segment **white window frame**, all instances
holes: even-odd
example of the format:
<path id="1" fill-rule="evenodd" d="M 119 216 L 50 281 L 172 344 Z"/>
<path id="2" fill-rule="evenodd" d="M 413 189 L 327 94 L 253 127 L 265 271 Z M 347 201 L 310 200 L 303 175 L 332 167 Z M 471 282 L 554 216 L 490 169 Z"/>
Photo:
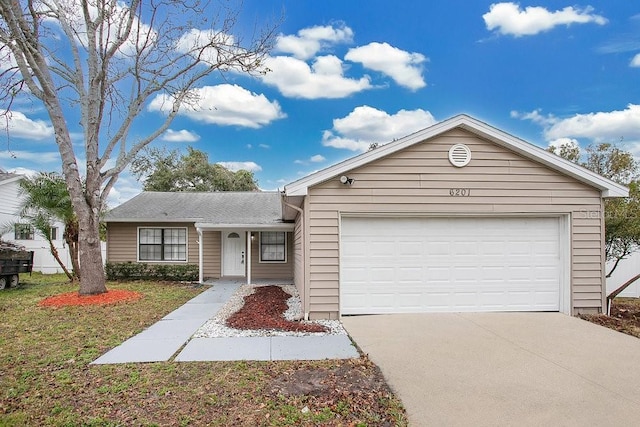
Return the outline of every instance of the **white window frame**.
<path id="1" fill-rule="evenodd" d="M 259 259 L 259 263 L 270 264 L 283 264 L 287 263 L 288 256 L 288 252 L 287 248 L 288 244 L 288 239 L 287 235 L 290 234 L 285 231 L 272 231 L 266 230 L 268 231 L 261 231 L 259 234 L 258 249 Z M 262 243 L 263 233 L 284 233 L 284 260 L 262 260 Z"/>
<path id="2" fill-rule="evenodd" d="M 136 248 L 137 254 L 137 262 L 150 263 L 182 264 L 184 263 L 188 263 L 189 257 L 189 232 L 188 227 L 174 227 L 152 226 L 142 226 L 137 228 L 136 236 L 137 244 Z M 185 260 L 144 260 L 140 259 L 140 229 L 160 229 L 162 230 L 179 229 L 185 230 Z M 161 244 L 163 249 L 165 244 Z"/>
<path id="3" fill-rule="evenodd" d="M 14 226 L 14 240 L 27 241 L 35 240 L 35 231 L 34 227 L 30 224 L 24 223 L 15 223 Z M 18 233 L 18 228 L 22 229 L 19 236 Z M 25 236 L 26 234 L 26 238 L 22 238 Z"/>

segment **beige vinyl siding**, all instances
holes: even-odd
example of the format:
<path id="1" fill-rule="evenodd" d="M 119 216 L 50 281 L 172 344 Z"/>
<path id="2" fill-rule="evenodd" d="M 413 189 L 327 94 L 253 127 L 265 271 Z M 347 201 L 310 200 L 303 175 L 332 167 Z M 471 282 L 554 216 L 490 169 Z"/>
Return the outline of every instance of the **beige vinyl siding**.
<path id="1" fill-rule="evenodd" d="M 221 274 L 221 231 L 203 231 L 203 275 L 205 279 L 214 278 L 220 278 Z"/>
<path id="2" fill-rule="evenodd" d="M 107 241 L 107 261 L 112 263 L 119 262 L 137 262 L 137 252 L 138 240 L 137 231 L 139 227 L 162 228 L 187 228 L 187 263 L 192 264 L 198 264 L 198 236 L 195 228 L 192 224 L 178 223 L 120 223 L 112 222 L 107 225 L 108 238 Z M 175 264 L 184 264 L 184 262 L 173 262 Z M 163 264 L 172 263 L 170 262 L 158 262 Z M 155 263 L 152 261 L 145 261 L 145 263 Z"/>
<path id="3" fill-rule="evenodd" d="M 336 178 L 309 188 L 305 212 L 308 230 L 308 258 L 306 267 L 309 278 L 310 314 L 312 318 L 334 318 L 339 314 L 339 219 L 341 213 L 363 213 L 417 215 L 544 215 L 569 215 L 571 227 L 571 284 L 572 312 L 596 311 L 602 308 L 603 260 L 601 245 L 603 237 L 603 218 L 599 191 L 495 144 L 460 129 L 455 129 L 440 136 L 415 145 L 347 173 L 355 182 L 350 186 L 341 184 Z M 455 143 L 466 143 L 472 151 L 472 159 L 468 167 L 455 168 L 448 162 L 448 150 Z M 451 188 L 463 188 L 471 190 L 469 197 L 451 197 Z"/>
<path id="4" fill-rule="evenodd" d="M 294 245 L 292 233 L 287 232 L 286 241 L 287 245 L 286 262 L 259 262 L 259 232 L 254 232 L 255 237 L 251 243 L 251 253 L 252 271 L 251 275 L 253 279 L 282 279 L 290 282 L 294 276 Z"/>

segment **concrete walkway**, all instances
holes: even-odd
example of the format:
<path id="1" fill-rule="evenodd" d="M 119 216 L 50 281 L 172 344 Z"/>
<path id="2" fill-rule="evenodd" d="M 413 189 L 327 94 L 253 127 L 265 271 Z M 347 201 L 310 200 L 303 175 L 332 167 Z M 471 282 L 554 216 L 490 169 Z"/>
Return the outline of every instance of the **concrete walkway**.
<path id="1" fill-rule="evenodd" d="M 388 382 L 405 405 L 411 426 L 445 425 L 450 426 L 533 426 L 638 425 L 640 410 L 640 340 L 580 319 L 557 313 L 444 313 L 440 314 L 361 316 L 343 317 L 343 325 L 362 350 L 379 366 Z"/>
<path id="2" fill-rule="evenodd" d="M 208 289 L 145 330 L 124 342 L 95 360 L 92 364 L 110 364 L 140 362 L 156 362 L 173 360 L 178 361 L 287 360 L 313 360 L 358 358 L 359 354 L 347 335 L 255 337 L 211 338 L 191 338 L 194 333 L 208 320 L 214 316 L 237 290 L 242 283 L 235 281 L 217 281 Z"/>

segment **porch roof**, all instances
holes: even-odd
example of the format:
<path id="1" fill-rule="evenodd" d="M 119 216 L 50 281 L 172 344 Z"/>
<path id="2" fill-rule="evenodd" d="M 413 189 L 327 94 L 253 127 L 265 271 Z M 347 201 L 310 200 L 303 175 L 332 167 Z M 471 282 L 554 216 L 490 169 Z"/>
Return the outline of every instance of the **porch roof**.
<path id="1" fill-rule="evenodd" d="M 170 222 L 195 223 L 202 228 L 233 228 L 270 229 L 289 226 L 282 218 L 282 207 L 281 196 L 279 192 L 143 192 L 135 197 L 110 211 L 105 217 L 105 222 Z"/>

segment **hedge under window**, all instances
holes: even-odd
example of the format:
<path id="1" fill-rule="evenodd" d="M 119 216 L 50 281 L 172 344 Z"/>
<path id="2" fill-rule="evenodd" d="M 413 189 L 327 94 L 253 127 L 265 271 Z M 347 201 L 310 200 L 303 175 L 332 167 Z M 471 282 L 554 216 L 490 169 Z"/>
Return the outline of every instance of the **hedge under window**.
<path id="1" fill-rule="evenodd" d="M 286 262 L 286 232 L 260 232 L 260 262 Z"/>
<path id="2" fill-rule="evenodd" d="M 139 261 L 186 261 L 187 243 L 186 237 L 187 233 L 186 228 L 139 228 Z"/>

